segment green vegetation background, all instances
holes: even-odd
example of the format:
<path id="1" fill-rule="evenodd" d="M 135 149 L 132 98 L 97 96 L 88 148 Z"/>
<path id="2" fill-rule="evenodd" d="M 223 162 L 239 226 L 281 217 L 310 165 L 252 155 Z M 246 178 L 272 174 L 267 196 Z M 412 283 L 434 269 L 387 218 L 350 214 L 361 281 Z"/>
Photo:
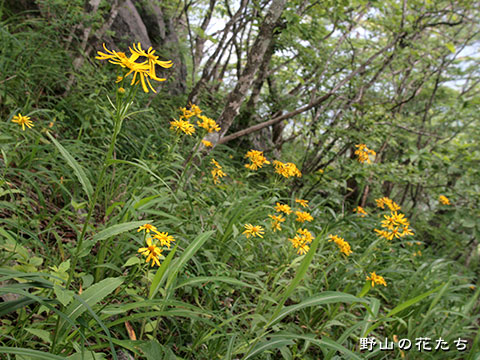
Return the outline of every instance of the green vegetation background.
<path id="1" fill-rule="evenodd" d="M 8 2 L 0 2 L 0 310 L 0 352 L 3 359 L 356 359 L 368 358 L 480 359 L 479 296 L 480 166 L 478 96 L 462 97 L 459 89 L 443 84 L 437 92 L 427 127 L 421 127 L 415 113 L 429 99 L 436 83 L 426 82 L 418 98 L 407 105 L 403 113 L 393 116 L 370 95 L 360 106 L 362 111 L 341 119 L 345 126 L 333 126 L 327 118 L 333 114 L 325 109 L 323 122 L 311 133 L 310 114 L 286 123 L 285 138 L 294 135 L 280 151 L 264 148 L 267 159 L 296 163 L 304 175 L 300 178 L 282 178 L 270 164 L 255 172 L 244 168 L 246 152 L 257 147 L 249 136 L 215 147 L 211 152 L 191 154 L 200 137 L 179 136 L 170 130 L 170 122 L 181 114 L 179 108 L 187 105 L 188 92 L 170 92 L 168 79 L 156 95 L 138 92 L 116 140 L 110 163 L 104 163 L 116 122 L 110 101 L 118 96 L 114 82 L 118 73 L 114 66 L 95 60 L 93 52 L 79 67 L 74 64 L 80 39 L 64 30 L 86 21 L 101 27 L 103 11 L 93 16 L 85 13 L 81 2 L 38 1 L 51 10 L 48 17 L 36 11 L 19 12 Z M 404 352 L 359 351 L 360 338 L 372 336 L 379 340 L 426 337 L 447 340 L 451 350 L 419 353 L 415 348 Z M 387 195 L 400 204 L 415 234 L 412 238 L 387 240 L 374 234 L 387 211 L 378 208 L 374 200 Z M 137 250 L 145 245 L 145 236 L 136 229 L 147 222 L 174 236 L 176 243 L 162 254 L 160 268 L 148 266 Z M 299 209 L 296 199 L 308 199 L 313 222 L 299 225 L 292 213 L 279 231 L 272 231 L 270 217 L 277 202 Z M 200 95 L 202 112 L 215 120 L 220 115 L 229 83 L 223 88 Z M 380 162 L 369 164 L 357 162 L 353 145 L 363 143 L 378 152 L 387 139 L 388 145 Z M 307 227 L 315 236 L 308 253 L 300 257 L 289 241 L 300 227 Z M 261 98 L 269 112 L 295 107 L 296 99 L 278 98 L 266 89 Z M 329 234 L 338 234 L 350 244 L 353 253 L 347 257 L 327 238 Z M 307 170 L 308 159 L 318 153 L 322 143 L 327 157 L 315 171 Z M 227 176 L 215 185 L 211 177 L 211 158 L 218 160 Z M 244 224 L 261 225 L 265 230 L 264 238 L 244 236 Z M 35 127 L 24 130 L 10 120 L 19 113 L 31 117 Z M 299 25 L 285 34 L 281 44 L 287 48 L 302 29 Z M 388 286 L 373 286 L 366 279 L 372 271 L 384 277 Z M 418 147 L 418 132 L 428 142 L 438 135 L 435 146 Z M 460 338 L 468 340 L 466 352 L 457 352 L 453 342 Z M 233 124 L 234 131 L 251 126 L 253 117 Z M 369 216 L 362 217 L 352 211 L 363 204 Z M 466 67 L 452 69 L 452 76 L 473 71 Z M 286 81 L 289 71 L 279 72 L 276 82 Z M 179 34 L 180 43 L 188 50 L 187 34 Z M 171 53 L 158 47 L 157 53 L 167 60 Z M 439 195 L 446 195 L 452 205 L 440 204 Z M 379 118 L 398 126 L 377 126 Z M 128 46 L 120 43 L 116 49 L 126 51 Z M 102 168 L 106 175 L 97 183 Z M 94 202 L 93 189 L 100 189 Z M 313 54 L 302 54 L 302 62 Z M 447 54 L 453 49 L 442 44 Z"/>

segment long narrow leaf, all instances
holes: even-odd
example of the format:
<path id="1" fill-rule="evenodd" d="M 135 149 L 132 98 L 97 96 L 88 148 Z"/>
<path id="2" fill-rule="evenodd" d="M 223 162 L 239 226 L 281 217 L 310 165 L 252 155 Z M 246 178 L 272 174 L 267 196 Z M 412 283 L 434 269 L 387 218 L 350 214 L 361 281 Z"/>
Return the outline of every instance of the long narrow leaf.
<path id="1" fill-rule="evenodd" d="M 24 356 L 29 359 L 36 360 L 64 360 L 67 358 L 52 354 L 26 348 L 4 347 L 0 347 L 0 354 L 14 354 Z"/>
<path id="2" fill-rule="evenodd" d="M 122 278 L 107 278 L 91 286 L 80 295 L 80 297 L 84 303 L 91 307 L 93 306 L 104 298 L 111 293 L 123 283 L 124 279 Z M 78 318 L 81 314 L 87 310 L 83 303 L 76 299 L 65 311 L 65 313 L 68 317 L 72 321 Z M 61 322 L 58 333 L 59 335 L 59 339 L 61 339 L 66 335 L 67 331 L 67 325 L 65 322 Z"/>
<path id="3" fill-rule="evenodd" d="M 168 255 L 162 263 L 160 267 L 154 277 L 151 284 L 149 292 L 149 298 L 152 299 L 157 293 L 160 287 L 163 283 L 165 279 L 165 274 L 172 259 L 178 247 L 178 243 Z"/>
<path id="4" fill-rule="evenodd" d="M 187 248 L 183 253 L 176 263 L 170 268 L 168 272 L 168 276 L 166 286 L 168 289 L 172 283 L 175 279 L 179 271 L 193 256 L 203 245 L 210 237 L 213 233 L 213 231 L 209 231 L 199 235 Z"/>
<path id="5" fill-rule="evenodd" d="M 352 303 L 354 302 L 369 303 L 365 300 L 357 297 L 353 295 L 341 292 L 327 291 L 317 296 L 312 297 L 301 302 L 300 303 L 283 308 L 278 314 L 278 315 L 271 319 L 269 323 L 271 327 L 272 326 L 283 318 L 292 313 L 304 308 L 308 307 L 340 302 L 345 303 Z"/>
<path id="6" fill-rule="evenodd" d="M 131 230 L 150 222 L 152 220 L 141 220 L 143 221 L 125 222 L 127 223 L 116 224 L 105 229 L 101 231 L 94 235 L 91 241 L 95 243 L 99 241 L 104 240 L 109 238 Z"/>
<path id="7" fill-rule="evenodd" d="M 81 166 L 75 159 L 49 132 L 46 132 L 47 135 L 57 148 L 68 164 L 73 170 L 76 176 L 80 182 L 85 192 L 89 199 L 90 199 L 93 193 L 93 188 L 84 170 Z"/>

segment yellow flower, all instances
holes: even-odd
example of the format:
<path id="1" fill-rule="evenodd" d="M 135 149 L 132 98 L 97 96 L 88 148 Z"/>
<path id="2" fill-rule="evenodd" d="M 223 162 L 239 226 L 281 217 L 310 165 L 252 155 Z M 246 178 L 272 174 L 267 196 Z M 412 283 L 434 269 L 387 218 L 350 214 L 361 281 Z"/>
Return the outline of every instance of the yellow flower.
<path id="1" fill-rule="evenodd" d="M 211 158 L 211 162 L 215 167 L 215 168 L 211 170 L 211 173 L 213 178 L 214 184 L 216 184 L 220 183 L 220 178 L 226 176 L 226 173 L 223 172 L 222 167 L 216 160 L 212 159 Z"/>
<path id="2" fill-rule="evenodd" d="M 383 197 L 375 200 L 377 204 L 378 207 L 384 209 L 386 204 L 391 211 L 397 211 L 401 210 L 401 207 L 392 200 L 387 197 Z"/>
<path id="3" fill-rule="evenodd" d="M 251 162 L 250 164 L 246 164 L 245 167 L 252 170 L 257 170 L 258 168 L 262 168 L 264 164 L 270 164 L 270 163 L 265 157 L 263 154 L 263 151 L 251 150 L 245 155 L 245 158 L 248 158 Z"/>
<path id="4" fill-rule="evenodd" d="M 341 252 L 348 256 L 352 253 L 352 251 L 348 242 L 347 242 L 342 238 L 336 235 L 329 235 L 330 240 L 328 241 L 330 242 L 332 241 L 336 243 L 340 249 Z"/>
<path id="5" fill-rule="evenodd" d="M 397 227 L 390 229 L 391 230 L 388 234 L 387 240 L 393 240 L 394 236 L 396 238 L 400 238 L 402 236 L 399 230 L 399 229 L 398 225 Z"/>
<path id="6" fill-rule="evenodd" d="M 392 200 L 391 200 L 387 202 L 386 203 L 386 204 L 389 208 L 391 211 L 397 211 L 401 210 L 401 207 L 396 203 Z"/>
<path id="7" fill-rule="evenodd" d="M 295 164 L 291 163 L 283 163 L 279 161 L 275 160 L 274 159 L 273 164 L 275 167 L 275 172 L 285 177 L 286 178 L 295 176 L 300 177 L 302 176 L 301 172 L 298 169 Z"/>
<path id="8" fill-rule="evenodd" d="M 303 240 L 307 243 L 311 243 L 314 238 L 310 232 L 306 229 L 298 229 L 297 232 L 302 235 Z"/>
<path id="9" fill-rule="evenodd" d="M 415 234 L 411 231 L 412 230 L 407 227 L 409 226 L 404 226 L 403 231 L 400 235 L 401 237 L 406 236 L 413 235 Z"/>
<path id="10" fill-rule="evenodd" d="M 302 243 L 298 248 L 297 252 L 299 255 L 303 255 L 307 253 L 309 250 L 310 249 L 309 246 L 304 243 Z"/>
<path id="11" fill-rule="evenodd" d="M 307 221 L 311 222 L 313 219 L 313 217 L 308 212 L 296 211 L 295 213 L 297 216 L 296 221 L 303 223 L 303 222 Z"/>
<path id="12" fill-rule="evenodd" d="M 353 208 L 353 212 L 357 212 L 358 215 L 362 217 L 366 217 L 364 216 L 368 215 L 366 211 L 361 206 L 357 206 L 354 210 Z"/>
<path id="13" fill-rule="evenodd" d="M 139 232 L 142 230 L 145 230 L 147 234 L 148 233 L 151 231 L 152 231 L 156 232 L 157 228 L 154 226 L 150 224 L 147 223 L 143 225 L 139 227 L 140 228 L 136 231 Z"/>
<path id="14" fill-rule="evenodd" d="M 216 167 L 220 169 L 222 168 L 221 166 L 215 159 L 211 159 L 211 164 L 212 164 Z"/>
<path id="15" fill-rule="evenodd" d="M 201 141 L 204 146 L 207 147 L 213 147 L 213 145 L 210 141 L 202 139 Z"/>
<path id="16" fill-rule="evenodd" d="M 310 243 L 311 243 L 314 238 L 310 232 L 306 229 L 300 229 L 296 231 L 301 235 L 297 234 L 294 238 L 290 239 L 288 239 L 292 244 L 292 246 L 296 249 L 298 249 L 297 252 L 300 255 L 306 254 L 309 250 L 310 249 L 308 245 Z"/>
<path id="17" fill-rule="evenodd" d="M 147 264 L 151 259 L 151 266 L 152 266 L 157 263 L 157 266 L 161 266 L 158 258 L 162 251 L 159 247 L 152 243 L 152 239 L 148 238 L 146 242 L 147 242 L 147 247 L 145 247 L 138 249 L 138 252 L 145 256 L 147 256 L 146 261 Z"/>
<path id="18" fill-rule="evenodd" d="M 196 115 L 195 114 L 193 111 L 189 110 L 188 109 L 184 107 L 185 108 L 180 108 L 183 114 L 180 118 L 180 119 L 184 118 L 188 120 L 190 118 Z"/>
<path id="19" fill-rule="evenodd" d="M 373 288 L 375 284 L 380 284 L 386 286 L 388 286 L 387 285 L 383 277 L 375 274 L 375 272 L 371 272 L 369 278 L 368 275 L 366 279 L 367 281 L 371 280 L 371 284 Z"/>
<path id="20" fill-rule="evenodd" d="M 355 147 L 357 147 L 357 149 L 354 154 L 358 156 L 358 161 L 362 163 L 366 162 L 370 164 L 371 162 L 369 155 L 375 156 L 376 155 L 375 151 L 368 149 L 366 145 L 364 144 L 355 145 Z"/>
<path id="21" fill-rule="evenodd" d="M 275 208 L 276 211 L 278 212 L 282 212 L 286 214 L 287 215 L 291 214 L 292 212 L 291 208 L 287 205 L 283 204 L 281 204 L 277 202 Z"/>
<path id="22" fill-rule="evenodd" d="M 194 125 L 188 122 L 189 121 L 179 120 L 175 120 L 170 122 L 171 126 L 170 127 L 171 130 L 175 130 L 177 133 L 181 131 L 188 135 L 192 135 L 195 131 Z"/>
<path id="23" fill-rule="evenodd" d="M 190 103 L 190 111 L 191 111 L 196 115 L 194 116 L 199 116 L 202 112 L 202 111 L 199 106 L 198 106 L 194 104 Z"/>
<path id="24" fill-rule="evenodd" d="M 388 231 L 375 229 L 374 230 L 377 234 L 378 236 L 383 237 L 388 239 L 389 235 Z"/>
<path id="25" fill-rule="evenodd" d="M 404 214 L 392 211 L 390 215 L 391 216 L 385 215 L 384 214 L 385 220 L 381 221 L 381 226 L 391 230 L 396 226 L 403 225 L 401 226 L 408 227 L 409 223 Z"/>
<path id="26" fill-rule="evenodd" d="M 439 196 L 439 201 L 444 205 L 451 205 L 450 201 L 446 196 L 442 195 Z"/>
<path id="27" fill-rule="evenodd" d="M 285 221 L 286 219 L 282 217 L 281 213 L 280 215 L 268 215 L 272 220 L 272 228 L 275 232 L 277 230 L 282 231 L 280 223 Z"/>
<path id="28" fill-rule="evenodd" d="M 296 199 L 295 202 L 300 204 L 303 207 L 308 207 L 308 200 Z"/>
<path id="29" fill-rule="evenodd" d="M 397 225 L 395 217 L 386 215 L 384 215 L 385 218 L 386 219 L 381 222 L 381 226 L 386 228 L 390 230 L 394 228 L 395 225 Z"/>
<path id="30" fill-rule="evenodd" d="M 167 246 L 170 250 L 171 244 L 171 242 L 174 242 L 175 240 L 172 235 L 168 235 L 168 232 L 160 232 L 156 231 L 155 230 L 156 234 L 152 236 L 159 241 L 161 246 Z"/>
<path id="31" fill-rule="evenodd" d="M 248 238 L 251 236 L 255 237 L 257 236 L 261 238 L 263 238 L 264 230 L 261 226 L 254 226 L 250 224 L 245 224 L 244 226 L 246 230 L 242 233 Z"/>
<path id="32" fill-rule="evenodd" d="M 211 133 L 215 131 L 217 132 L 221 130 L 221 129 L 216 123 L 213 119 L 207 117 L 202 115 L 198 115 L 196 116 L 202 120 L 202 122 L 198 121 L 197 120 L 197 125 L 200 127 L 204 128 L 206 130 L 210 133 Z"/>
<path id="33" fill-rule="evenodd" d="M 121 52 L 111 51 L 106 48 L 105 44 L 103 44 L 103 48 L 105 49 L 106 53 L 99 51 L 96 59 L 103 60 L 107 60 L 111 63 L 125 68 L 127 72 L 123 76 L 117 77 L 117 82 L 121 81 L 132 73 L 134 74 L 130 85 L 141 83 L 144 92 L 148 93 L 149 91 L 148 87 L 154 92 L 156 92 L 150 83 L 149 78 L 153 80 L 160 81 L 167 80 L 162 78 L 158 78 L 155 73 L 155 63 L 166 68 L 173 66 L 170 61 L 165 62 L 156 60 L 159 58 L 153 54 L 155 51 L 149 48 L 147 52 L 141 49 L 140 42 L 137 46 L 133 45 L 134 50 L 130 49 L 131 54 L 129 58 L 125 53 Z M 135 62 L 141 56 L 146 57 L 148 60 L 141 62 Z M 139 76 L 139 80 L 137 81 L 137 75 Z"/>
<path id="34" fill-rule="evenodd" d="M 12 122 L 18 123 L 18 124 L 22 126 L 22 131 L 25 131 L 25 126 L 27 126 L 29 128 L 35 127 L 33 123 L 28 116 L 22 116 L 20 112 L 19 114 L 15 116 L 12 118 Z"/>
<path id="35" fill-rule="evenodd" d="M 148 62 L 149 68 L 149 76 L 153 79 L 159 81 L 163 81 L 167 80 L 163 78 L 157 78 L 155 71 L 155 65 L 158 65 L 164 68 L 169 68 L 173 65 L 172 61 L 162 61 L 158 60 L 159 57 L 154 55 L 155 51 L 151 47 L 145 52 L 141 47 L 140 41 L 136 47 L 133 43 L 133 51 L 130 47 L 129 49 L 132 54 L 137 54 L 137 55 L 146 57 Z"/>

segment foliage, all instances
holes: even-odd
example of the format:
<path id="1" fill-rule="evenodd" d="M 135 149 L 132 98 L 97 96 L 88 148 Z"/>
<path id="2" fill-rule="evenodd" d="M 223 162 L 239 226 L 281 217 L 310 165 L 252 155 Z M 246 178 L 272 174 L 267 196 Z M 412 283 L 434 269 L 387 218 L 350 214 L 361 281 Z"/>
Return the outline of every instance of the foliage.
<path id="1" fill-rule="evenodd" d="M 218 123 L 229 96 L 242 81 L 252 45 L 271 3 L 196 2 L 194 8 L 170 0 L 160 9 L 174 20 L 189 20 L 186 28 L 177 24 L 179 41 L 189 45 L 189 93 L 169 94 L 170 78 L 153 95 L 131 79 L 112 85 L 124 69 L 86 57 L 81 64 L 76 60 L 85 28 L 97 34 L 116 5 L 101 1 L 96 14 L 81 1 L 41 0 L 34 11 L 22 13 L 0 1 L 0 267 L 0 351 L 8 359 L 118 359 L 133 356 L 144 359 L 288 359 L 389 358 L 390 353 L 360 350 L 360 338 L 390 339 L 441 338 L 450 343 L 450 352 L 395 351 L 393 356 L 429 359 L 476 359 L 480 353 L 479 200 L 478 59 L 468 53 L 478 39 L 478 25 L 470 20 L 478 14 L 474 2 L 420 1 L 328 1 L 321 6 L 315 2 L 287 1 L 267 52 L 229 133 L 227 123 Z M 221 142 L 230 135 L 314 103 L 311 107 L 263 129 L 256 138 L 246 131 L 241 142 Z M 203 25 L 211 10 L 211 16 L 231 21 L 230 42 Z M 236 52 L 236 58 L 217 55 L 209 62 L 210 52 L 201 50 L 200 44 Z M 136 57 L 131 70 L 154 80 L 150 67 Z M 459 338 L 469 340 L 466 353 L 458 352 L 452 343 Z M 31 117 L 32 129 L 13 122 L 20 115 Z M 200 107 L 187 102 L 187 97 L 201 101 Z"/>

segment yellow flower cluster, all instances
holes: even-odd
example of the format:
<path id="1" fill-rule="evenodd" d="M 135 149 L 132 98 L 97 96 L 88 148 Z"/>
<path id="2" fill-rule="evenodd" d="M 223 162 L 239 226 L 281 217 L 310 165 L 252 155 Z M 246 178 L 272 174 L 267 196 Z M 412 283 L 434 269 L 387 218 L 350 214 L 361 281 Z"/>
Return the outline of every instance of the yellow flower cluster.
<path id="1" fill-rule="evenodd" d="M 329 242 L 335 242 L 339 247 L 341 252 L 348 256 L 352 253 L 352 251 L 348 242 L 347 242 L 342 238 L 336 235 L 331 235 L 330 233 L 329 238 L 330 238 Z"/>
<path id="2" fill-rule="evenodd" d="M 450 201 L 446 196 L 442 195 L 439 196 L 439 201 L 444 205 L 451 205 Z"/>
<path id="3" fill-rule="evenodd" d="M 257 170 L 265 165 L 271 164 L 264 155 L 262 151 L 255 150 L 251 149 L 253 150 L 248 151 L 244 158 L 249 159 L 250 163 L 244 165 L 246 168 L 252 170 Z M 297 176 L 297 177 L 301 177 L 302 175 L 300 171 L 293 162 L 283 163 L 277 160 L 274 160 L 273 163 L 276 173 L 280 174 L 286 178 Z"/>
<path id="4" fill-rule="evenodd" d="M 159 246 L 166 246 L 169 250 L 171 246 L 171 243 L 175 241 L 172 235 L 168 235 L 168 232 L 159 232 L 156 227 L 152 225 L 147 223 L 139 227 L 138 232 L 144 230 L 147 234 L 151 232 L 155 233 L 152 237 L 148 237 L 146 240 L 147 247 L 142 247 L 138 249 L 138 252 L 142 254 L 143 256 L 147 256 L 146 263 L 149 263 L 151 260 L 151 267 L 155 264 L 160 267 L 159 257 L 164 249 Z"/>
<path id="5" fill-rule="evenodd" d="M 277 202 L 275 208 L 276 211 L 278 212 L 282 212 L 288 215 L 292 213 L 291 207 L 285 204 L 281 204 Z"/>
<path id="6" fill-rule="evenodd" d="M 294 176 L 301 177 L 302 175 L 298 168 L 297 168 L 295 164 L 288 162 L 290 163 L 283 163 L 279 161 L 275 160 L 274 159 L 273 164 L 275 167 L 275 172 L 285 177 L 286 178 L 292 177 Z"/>
<path id="7" fill-rule="evenodd" d="M 250 224 L 245 224 L 244 227 L 246 230 L 242 233 L 248 238 L 251 236 L 255 237 L 257 236 L 261 238 L 263 238 L 264 230 L 262 227 L 258 225 L 254 226 Z"/>
<path id="8" fill-rule="evenodd" d="M 280 215 L 268 215 L 272 220 L 272 221 L 271 225 L 274 232 L 278 231 L 277 230 L 282 231 L 280 223 L 285 222 L 286 219 L 282 217 L 281 213 Z"/>
<path id="9" fill-rule="evenodd" d="M 371 162 L 369 155 L 375 156 L 376 154 L 374 150 L 371 150 L 367 148 L 366 144 L 359 144 L 354 146 L 356 147 L 355 153 L 358 157 L 358 161 L 362 163 L 366 162 L 370 164 Z"/>
<path id="10" fill-rule="evenodd" d="M 194 104 L 190 104 L 189 109 L 185 108 L 180 108 L 182 115 L 180 115 L 179 120 L 174 120 L 170 122 L 170 129 L 175 131 L 178 133 L 182 132 L 188 135 L 191 135 L 195 133 L 195 129 L 194 124 L 190 123 L 189 119 L 194 116 L 203 121 L 197 121 L 197 125 L 205 130 L 210 133 L 216 131 L 220 131 L 221 129 L 216 123 L 213 119 L 206 117 L 208 116 L 201 115 L 202 111 L 199 106 Z M 202 140 L 202 143 L 206 146 L 214 146 L 211 142 L 206 140 Z"/>
<path id="11" fill-rule="evenodd" d="M 262 168 L 264 164 L 270 164 L 270 163 L 265 157 L 263 154 L 263 151 L 251 150 L 245 155 L 245 158 L 247 158 L 250 160 L 250 164 L 245 164 L 245 167 L 251 170 L 257 170 L 258 168 Z"/>
<path id="12" fill-rule="evenodd" d="M 374 230 L 379 236 L 391 240 L 394 238 L 400 238 L 406 236 L 413 235 L 413 233 L 409 227 L 410 224 L 404 214 L 391 211 L 390 216 L 384 215 L 385 220 L 381 221 L 381 226 L 386 229 L 379 230 L 374 228 Z"/>
<path id="13" fill-rule="evenodd" d="M 382 209 L 385 209 L 385 205 L 392 211 L 397 211 L 401 210 L 401 207 L 396 203 L 394 201 L 387 197 L 383 197 L 375 200 L 378 207 Z"/>
<path id="14" fill-rule="evenodd" d="M 223 172 L 222 167 L 216 160 L 212 159 L 211 162 L 212 165 L 214 165 L 214 167 L 211 171 L 212 176 L 213 178 L 214 184 L 216 184 L 220 183 L 220 178 L 226 176 L 226 173 Z"/>
<path id="15" fill-rule="evenodd" d="M 297 249 L 297 253 L 302 255 L 308 252 L 310 248 L 309 248 L 308 244 L 311 243 L 313 238 L 310 232 L 306 229 L 298 229 L 297 233 L 293 239 L 288 239 L 292 244 L 295 249 Z M 286 221 L 282 214 L 268 216 L 272 219 L 271 225 L 274 232 L 283 230 L 282 229 L 280 224 Z M 310 213 L 298 210 L 294 210 L 297 217 L 296 221 L 303 223 L 306 221 L 312 221 L 314 220 Z M 277 202 L 274 208 L 276 212 L 280 213 L 284 213 L 285 215 L 289 215 L 293 213 L 293 211 L 289 205 L 283 204 Z M 295 202 L 299 204 L 303 207 L 308 207 L 308 200 L 300 199 L 296 198 Z"/>
<path id="16" fill-rule="evenodd" d="M 368 215 L 368 214 L 364 209 L 363 207 L 359 206 L 357 206 L 354 210 L 353 208 L 353 212 L 357 212 L 357 213 L 360 217 L 364 217 Z"/>
<path id="17" fill-rule="evenodd" d="M 174 120 L 170 122 L 170 129 L 175 131 L 178 133 L 182 132 L 188 135 L 192 135 L 195 131 L 194 125 L 189 122 L 190 121 L 183 120 L 179 119 L 181 120 Z"/>
<path id="18" fill-rule="evenodd" d="M 295 202 L 300 204 L 302 207 L 306 207 L 310 206 L 308 204 L 308 200 L 298 199 L 296 199 Z"/>
<path id="19" fill-rule="evenodd" d="M 370 276 L 369 278 L 368 275 L 366 279 L 367 281 L 371 280 L 371 286 L 374 287 L 376 283 L 377 284 L 380 284 L 386 286 L 387 286 L 387 284 L 382 276 L 376 275 L 376 273 L 371 271 Z"/>
<path id="20" fill-rule="evenodd" d="M 198 116 L 197 117 L 201 115 L 202 111 L 198 106 L 194 104 L 190 104 L 190 109 L 188 109 L 185 107 L 180 109 L 182 112 L 182 116 L 180 116 L 181 119 L 184 118 L 188 120 L 190 118 L 194 116 Z"/>
<path id="21" fill-rule="evenodd" d="M 202 120 L 202 122 L 198 121 L 197 120 L 197 125 L 200 127 L 205 129 L 209 133 L 215 132 L 213 131 L 219 132 L 221 129 L 216 123 L 213 119 L 207 117 L 207 116 L 202 115 L 198 115 L 196 116 Z"/>
<path id="22" fill-rule="evenodd" d="M 160 61 L 158 56 L 155 55 L 155 51 L 150 47 L 147 51 L 143 50 L 140 43 L 136 44 L 133 44 L 133 49 L 129 48 L 131 54 L 128 58 L 125 53 L 121 52 L 111 51 L 106 48 L 105 44 L 102 45 L 106 52 L 106 53 L 99 51 L 96 59 L 103 60 L 107 60 L 111 63 L 120 66 L 125 69 L 124 75 L 117 78 L 117 82 L 121 81 L 132 73 L 134 74 L 130 85 L 138 85 L 140 82 L 145 93 L 149 92 L 148 86 L 153 92 L 156 92 L 150 83 L 149 78 L 156 81 L 165 81 L 166 79 L 157 77 L 155 71 L 155 65 L 158 65 L 164 68 L 169 68 L 174 64 L 170 61 Z M 140 57 L 144 57 L 147 60 L 140 62 L 136 62 Z M 137 74 L 139 78 L 137 80 Z"/>
<path id="23" fill-rule="evenodd" d="M 300 211 L 296 211 L 295 213 L 297 216 L 296 221 L 303 223 L 306 221 L 310 222 L 314 219 L 313 218 L 310 214 L 311 213 Z"/>
<path id="24" fill-rule="evenodd" d="M 17 123 L 21 126 L 22 126 L 22 131 L 25 131 L 25 126 L 27 126 L 29 128 L 35 127 L 33 123 L 28 116 L 22 116 L 20 112 L 19 114 L 15 116 L 12 118 L 12 122 Z"/>
<path id="25" fill-rule="evenodd" d="M 307 245 L 311 243 L 314 238 L 310 232 L 306 229 L 298 229 L 297 232 L 298 234 L 292 239 L 288 239 L 292 244 L 295 249 L 298 249 L 297 252 L 300 255 L 306 254 L 309 250 L 311 248 Z"/>

